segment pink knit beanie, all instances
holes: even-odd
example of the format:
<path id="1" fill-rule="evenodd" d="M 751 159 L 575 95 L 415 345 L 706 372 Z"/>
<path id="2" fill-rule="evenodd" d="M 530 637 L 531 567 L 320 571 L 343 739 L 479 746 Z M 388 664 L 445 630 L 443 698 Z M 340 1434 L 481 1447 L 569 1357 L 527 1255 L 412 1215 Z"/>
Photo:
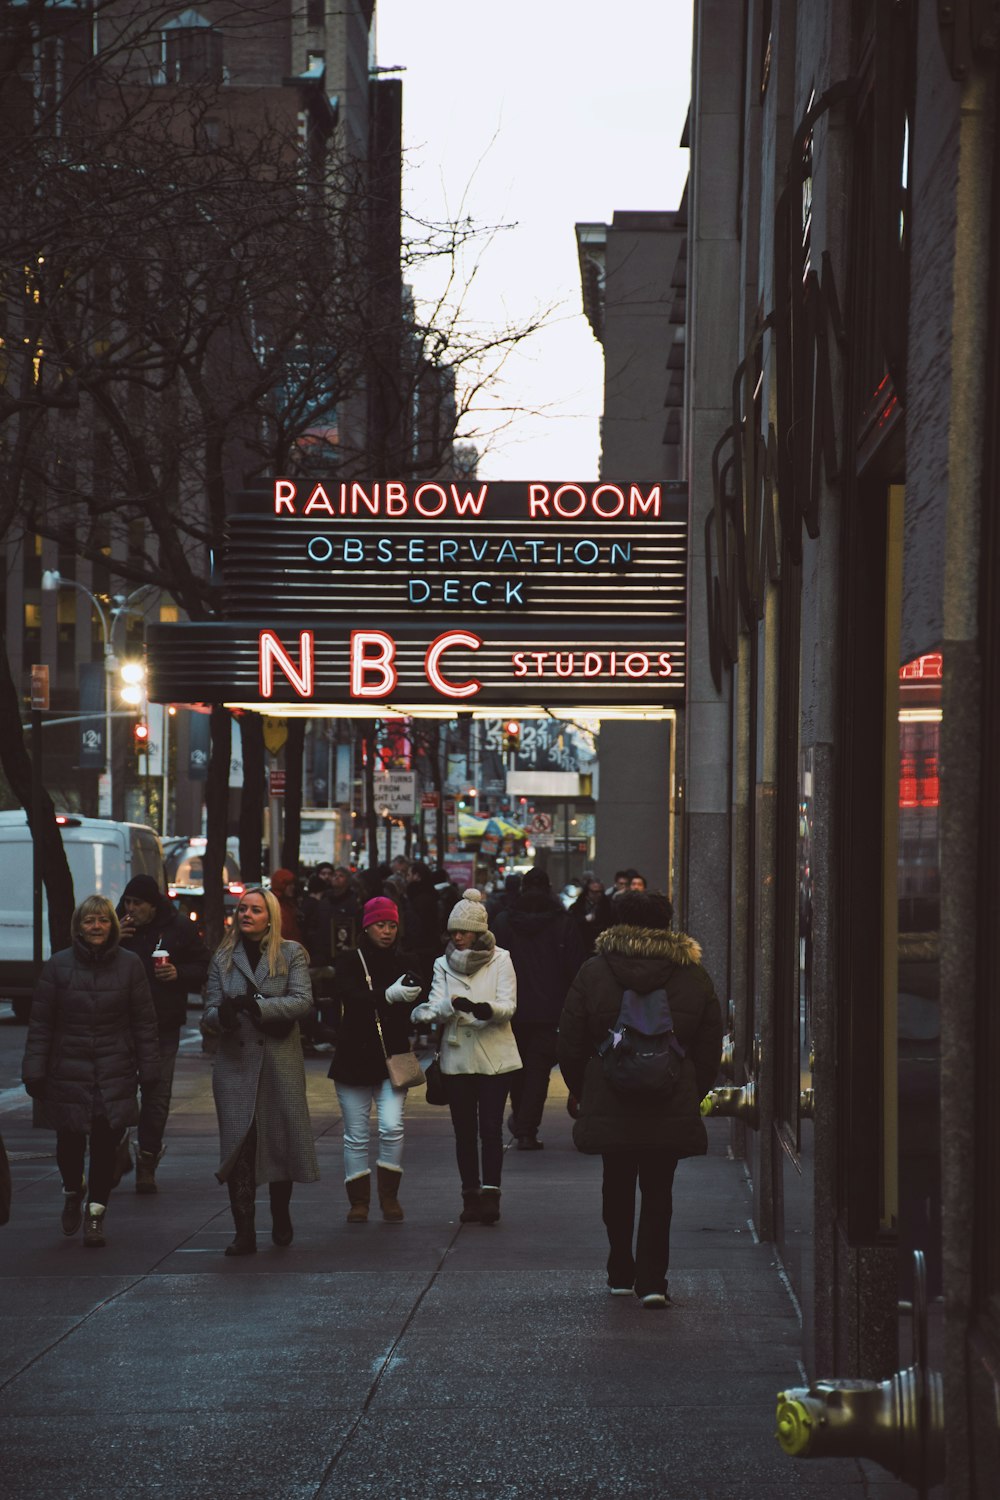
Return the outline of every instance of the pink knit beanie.
<path id="1" fill-rule="evenodd" d="M 366 929 L 375 922 L 384 921 L 392 921 L 399 925 L 399 915 L 398 908 L 392 900 L 384 896 L 378 896 L 369 900 L 365 905 L 363 911 L 362 926 Z"/>

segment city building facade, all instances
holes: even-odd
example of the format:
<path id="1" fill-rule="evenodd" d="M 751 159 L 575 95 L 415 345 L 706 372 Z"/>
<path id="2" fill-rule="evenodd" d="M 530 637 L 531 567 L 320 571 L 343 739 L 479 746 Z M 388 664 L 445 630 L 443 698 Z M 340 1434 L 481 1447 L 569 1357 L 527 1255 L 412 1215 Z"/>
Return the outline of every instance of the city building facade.
<path id="1" fill-rule="evenodd" d="M 992 763 L 998 711 L 997 654 L 998 529 L 996 524 L 998 267 L 997 32 L 984 6 L 751 0 L 741 8 L 700 0 L 695 5 L 690 145 L 686 454 L 690 504 L 689 676 L 683 925 L 704 943 L 706 964 L 732 1008 L 734 1088 L 716 1100 L 752 1173 L 756 1230 L 778 1247 L 803 1313 L 808 1377 L 885 1380 L 911 1363 L 908 1305 L 920 1322 L 926 1273 L 928 1361 L 942 1382 L 944 1419 L 930 1398 L 909 1421 L 909 1483 L 946 1482 L 950 1500 L 986 1496 L 995 1486 L 1000 1354 L 1000 1264 L 995 1183 L 1000 1121 L 994 1082 L 998 1059 L 997 798 Z"/>

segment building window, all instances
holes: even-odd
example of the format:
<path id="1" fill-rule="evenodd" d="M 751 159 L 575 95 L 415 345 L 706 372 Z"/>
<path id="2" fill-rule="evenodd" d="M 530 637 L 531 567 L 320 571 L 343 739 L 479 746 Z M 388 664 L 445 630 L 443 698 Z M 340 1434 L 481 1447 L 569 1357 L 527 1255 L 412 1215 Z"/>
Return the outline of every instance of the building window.
<path id="1" fill-rule="evenodd" d="M 165 83 L 187 85 L 207 83 L 221 83 L 223 79 L 223 38 L 204 17 L 194 10 L 187 10 L 164 26 L 162 33 L 162 54 L 161 81 Z"/>

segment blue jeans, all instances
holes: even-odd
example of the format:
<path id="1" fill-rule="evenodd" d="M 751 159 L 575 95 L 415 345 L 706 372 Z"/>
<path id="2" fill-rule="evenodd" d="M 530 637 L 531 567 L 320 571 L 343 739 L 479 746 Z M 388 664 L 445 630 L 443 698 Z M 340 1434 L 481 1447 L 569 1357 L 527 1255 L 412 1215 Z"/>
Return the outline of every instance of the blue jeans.
<path id="1" fill-rule="evenodd" d="M 334 1082 L 343 1120 L 345 1177 L 347 1181 L 369 1172 L 369 1146 L 371 1126 L 371 1109 L 374 1101 L 378 1121 L 379 1147 L 377 1165 L 402 1170 L 403 1124 L 406 1090 L 394 1088 L 387 1078 L 380 1084 L 357 1086 Z"/>
<path id="2" fill-rule="evenodd" d="M 503 1159 L 503 1114 L 511 1075 L 445 1074 L 448 1102 L 455 1134 L 457 1160 L 463 1192 L 474 1192 L 481 1186 L 500 1187 Z M 482 1168 L 480 1173 L 480 1141 L 482 1150 Z"/>

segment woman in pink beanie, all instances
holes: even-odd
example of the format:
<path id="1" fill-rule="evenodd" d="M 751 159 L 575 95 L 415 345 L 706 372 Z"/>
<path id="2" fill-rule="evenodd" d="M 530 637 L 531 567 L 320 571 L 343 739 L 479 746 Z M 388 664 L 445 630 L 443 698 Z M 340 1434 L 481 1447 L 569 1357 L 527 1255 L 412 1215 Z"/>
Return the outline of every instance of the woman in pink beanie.
<path id="1" fill-rule="evenodd" d="M 365 904 L 362 917 L 362 935 L 357 949 L 336 956 L 334 990 L 342 1005 L 342 1017 L 329 1077 L 334 1081 L 342 1114 L 346 1189 L 350 1206 L 348 1223 L 364 1223 L 368 1217 L 371 1193 L 369 1154 L 372 1104 L 376 1109 L 378 1125 L 378 1155 L 376 1163 L 379 1201 L 385 1221 L 400 1222 L 404 1216 L 398 1197 L 402 1173 L 403 1123 L 406 1090 L 392 1087 L 384 1056 L 409 1050 L 410 1010 L 421 994 L 420 981 L 410 972 L 414 962 L 398 948 L 399 914 L 396 904 L 386 896 L 376 896 Z"/>

